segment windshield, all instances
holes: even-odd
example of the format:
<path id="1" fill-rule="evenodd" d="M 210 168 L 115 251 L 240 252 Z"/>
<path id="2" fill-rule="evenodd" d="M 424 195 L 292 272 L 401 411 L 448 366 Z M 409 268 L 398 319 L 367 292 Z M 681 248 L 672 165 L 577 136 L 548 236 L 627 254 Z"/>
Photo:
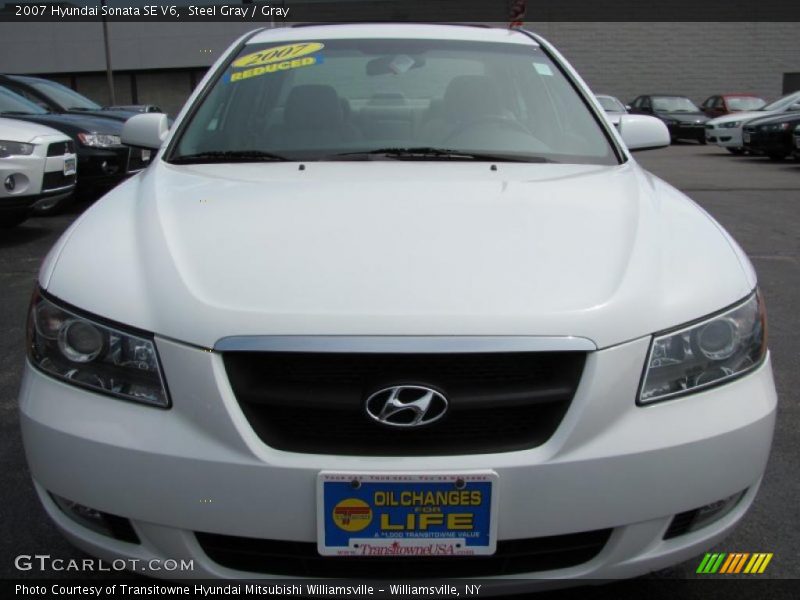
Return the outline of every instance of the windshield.
<path id="1" fill-rule="evenodd" d="M 606 112 L 626 112 L 625 108 L 620 101 L 613 97 L 607 96 L 597 96 L 598 101 Z"/>
<path id="2" fill-rule="evenodd" d="M 48 81 L 19 78 L 23 81 L 56 103 L 64 110 L 98 110 L 102 108 L 101 106 L 73 90 L 59 83 Z"/>
<path id="3" fill-rule="evenodd" d="M 3 87 L 0 87 L 0 114 L 47 114 L 47 112 L 39 106 L 19 95 Z"/>
<path id="4" fill-rule="evenodd" d="M 689 98 L 675 96 L 673 97 L 653 97 L 653 110 L 660 112 L 674 113 L 687 112 L 700 112 L 700 110 Z"/>
<path id="5" fill-rule="evenodd" d="M 728 106 L 731 111 L 751 111 L 760 109 L 766 105 L 766 101 L 761 98 L 745 96 L 737 97 L 730 97 L 730 96 L 725 98 Z"/>
<path id="6" fill-rule="evenodd" d="M 800 101 L 800 92 L 795 92 L 779 99 L 768 105 L 764 106 L 761 110 L 766 111 L 782 111 L 786 109 L 790 106 Z"/>
<path id="7" fill-rule="evenodd" d="M 618 164 L 615 154 L 601 127 L 562 73 L 537 46 L 522 44 L 404 39 L 336 40 L 247 45 L 222 75 L 184 129 L 178 135 L 168 159 L 172 162 L 247 160 L 351 160 L 402 159 L 435 160 L 476 158 L 608 164 Z"/>

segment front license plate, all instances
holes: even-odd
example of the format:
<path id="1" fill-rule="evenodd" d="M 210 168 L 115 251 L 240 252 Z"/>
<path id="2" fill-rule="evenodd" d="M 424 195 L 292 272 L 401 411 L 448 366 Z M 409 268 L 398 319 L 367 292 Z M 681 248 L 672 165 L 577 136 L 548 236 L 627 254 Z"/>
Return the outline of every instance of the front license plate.
<path id="1" fill-rule="evenodd" d="M 151 157 L 151 151 L 149 150 L 142 150 L 141 153 L 141 160 L 144 162 L 149 162 Z"/>
<path id="2" fill-rule="evenodd" d="M 370 474 L 322 472 L 318 475 L 317 498 L 318 550 L 320 554 L 332 556 L 396 557 L 492 555 L 496 548 L 497 473 L 489 471 L 458 474 Z"/>
<path id="3" fill-rule="evenodd" d="M 65 159 L 64 163 L 63 172 L 64 176 L 70 176 L 76 174 L 76 159 L 72 158 L 68 158 L 70 159 Z"/>
<path id="4" fill-rule="evenodd" d="M 743 140 L 745 143 L 749 143 L 751 141 L 751 137 L 750 134 L 744 133 L 743 136 Z"/>

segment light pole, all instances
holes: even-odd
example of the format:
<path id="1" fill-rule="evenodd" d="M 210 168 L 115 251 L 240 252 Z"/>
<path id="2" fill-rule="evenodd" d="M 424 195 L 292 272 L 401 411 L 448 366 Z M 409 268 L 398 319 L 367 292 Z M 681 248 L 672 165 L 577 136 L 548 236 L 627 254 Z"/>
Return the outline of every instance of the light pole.
<path id="1" fill-rule="evenodd" d="M 109 90 L 109 99 L 112 106 L 116 104 L 113 76 L 108 35 L 107 20 L 103 15 L 102 20 L 106 67 L 107 79 Z M 106 5 L 106 0 L 101 0 L 101 4 L 104 8 Z"/>

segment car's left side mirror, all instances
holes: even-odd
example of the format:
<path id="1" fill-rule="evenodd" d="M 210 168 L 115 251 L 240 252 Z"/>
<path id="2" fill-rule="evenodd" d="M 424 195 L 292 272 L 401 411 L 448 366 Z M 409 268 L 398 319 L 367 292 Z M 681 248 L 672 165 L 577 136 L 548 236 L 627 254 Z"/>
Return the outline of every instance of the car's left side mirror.
<path id="1" fill-rule="evenodd" d="M 655 117 L 644 115 L 622 115 L 620 120 L 618 129 L 625 144 L 630 151 L 636 151 L 662 148 L 670 145 L 670 135 L 667 127 L 662 120 Z"/>
<path id="2" fill-rule="evenodd" d="M 124 124 L 121 135 L 121 139 L 122 143 L 130 146 L 154 150 L 158 150 L 161 146 L 166 138 L 169 130 L 169 124 L 167 115 L 162 113 L 142 113 L 134 116 L 128 119 Z"/>

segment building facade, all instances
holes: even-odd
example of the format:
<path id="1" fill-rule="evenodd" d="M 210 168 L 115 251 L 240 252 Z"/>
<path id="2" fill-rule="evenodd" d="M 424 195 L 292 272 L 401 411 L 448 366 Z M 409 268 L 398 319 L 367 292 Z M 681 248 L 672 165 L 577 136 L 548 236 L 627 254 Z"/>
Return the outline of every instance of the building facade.
<path id="1" fill-rule="evenodd" d="M 753 93 L 772 99 L 800 88 L 800 41 L 796 23 L 734 22 L 531 22 L 525 26 L 549 39 L 571 61 L 595 92 L 612 94 L 626 102 L 643 93 L 672 93 L 686 95 L 700 103 L 709 95 L 728 92 Z M 111 22 L 108 27 L 117 104 L 155 103 L 174 116 L 204 73 L 234 39 L 258 26 L 271 27 L 275 23 L 227 22 L 159 23 Z M 33 74 L 55 79 L 105 105 L 109 102 L 101 22 L 28 22 L 24 23 L 0 23 L 0 73 Z"/>

